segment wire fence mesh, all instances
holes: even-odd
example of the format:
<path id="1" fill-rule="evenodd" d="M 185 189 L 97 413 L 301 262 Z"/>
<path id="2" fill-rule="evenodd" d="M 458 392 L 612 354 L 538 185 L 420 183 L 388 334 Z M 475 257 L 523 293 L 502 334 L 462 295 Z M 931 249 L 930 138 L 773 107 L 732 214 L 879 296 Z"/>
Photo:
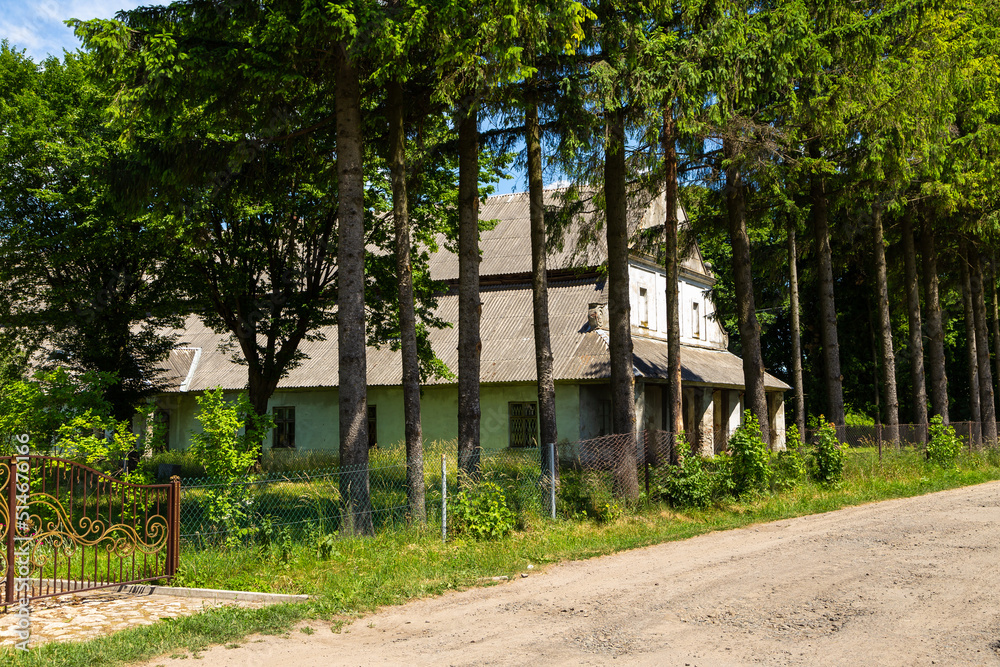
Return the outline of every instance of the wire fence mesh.
<path id="1" fill-rule="evenodd" d="M 234 541 L 246 543 L 286 539 L 297 540 L 316 535 L 380 532 L 410 525 L 413 519 L 407 485 L 407 465 L 403 449 L 373 450 L 368 467 L 325 467 L 313 469 L 291 469 L 227 481 L 204 478 L 182 479 L 180 539 L 186 544 L 205 547 Z M 482 453 L 476 477 L 498 486 L 516 514 L 552 515 L 554 510 L 562 516 L 599 516 L 615 506 L 617 497 L 635 497 L 675 464 L 679 455 L 692 455 L 692 446 L 666 431 L 648 430 L 638 434 L 608 435 L 557 446 L 558 474 L 554 497 L 546 447 L 516 448 Z M 462 526 L 442 520 L 453 511 L 468 478 L 460 472 L 455 448 L 435 447 L 423 452 L 424 510 L 429 526 L 445 525 L 447 535 L 455 534 Z M 928 433 L 926 425 L 903 424 L 893 429 L 881 425 L 839 427 L 838 438 L 853 448 L 911 447 L 920 451 L 925 447 Z M 968 449 L 983 447 L 979 423 L 963 422 L 951 424 Z M 804 439 L 807 444 L 814 442 L 816 430 L 807 430 Z M 359 485 L 366 486 L 360 497 L 355 491 Z M 357 506 L 356 498 L 369 499 Z"/>

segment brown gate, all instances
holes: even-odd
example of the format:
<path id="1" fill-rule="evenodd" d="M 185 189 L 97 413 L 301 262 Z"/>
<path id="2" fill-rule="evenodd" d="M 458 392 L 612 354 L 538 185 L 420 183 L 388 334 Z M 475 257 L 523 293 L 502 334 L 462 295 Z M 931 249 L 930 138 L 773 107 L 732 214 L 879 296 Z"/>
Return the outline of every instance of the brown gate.
<path id="1" fill-rule="evenodd" d="M 174 476 L 169 484 L 139 485 L 128 483 L 69 460 L 52 457 L 32 456 L 0 457 L 0 540 L 5 548 L 0 557 L 0 580 L 3 589 L 2 602 L 6 605 L 23 596 L 26 585 L 31 598 L 37 598 L 173 577 L 179 564 L 179 529 L 180 479 Z"/>

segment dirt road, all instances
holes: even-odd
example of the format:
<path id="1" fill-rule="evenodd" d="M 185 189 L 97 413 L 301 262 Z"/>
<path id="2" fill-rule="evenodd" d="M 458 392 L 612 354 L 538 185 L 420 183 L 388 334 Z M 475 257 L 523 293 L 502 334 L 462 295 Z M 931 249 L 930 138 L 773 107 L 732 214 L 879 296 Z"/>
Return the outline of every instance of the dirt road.
<path id="1" fill-rule="evenodd" d="M 324 624 L 311 623 L 314 635 L 293 631 L 288 638 L 254 637 L 237 649 L 213 648 L 200 663 L 217 667 L 353 665 L 749 665 L 1000 665 L 1000 482 L 708 535 L 598 559 L 564 564 L 496 587 L 471 590 L 388 609 L 357 621 L 336 635 Z M 178 660 L 159 659 L 149 664 L 181 664 Z"/>

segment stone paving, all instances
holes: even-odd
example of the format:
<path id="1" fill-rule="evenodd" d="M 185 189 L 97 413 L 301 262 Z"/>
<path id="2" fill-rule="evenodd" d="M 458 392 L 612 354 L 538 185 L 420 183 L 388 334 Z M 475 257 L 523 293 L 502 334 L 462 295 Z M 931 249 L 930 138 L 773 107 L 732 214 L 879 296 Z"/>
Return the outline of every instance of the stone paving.
<path id="1" fill-rule="evenodd" d="M 211 600 L 163 595 L 137 595 L 123 592 L 99 590 L 40 599 L 32 602 L 30 644 L 35 646 L 52 641 L 78 641 L 134 627 L 153 624 L 161 619 L 185 616 L 210 608 L 223 605 L 236 605 L 244 607 L 258 607 L 262 603 Z M 17 620 L 13 613 L 3 613 L 0 606 L 0 646 L 12 646 L 16 640 L 14 624 Z"/>

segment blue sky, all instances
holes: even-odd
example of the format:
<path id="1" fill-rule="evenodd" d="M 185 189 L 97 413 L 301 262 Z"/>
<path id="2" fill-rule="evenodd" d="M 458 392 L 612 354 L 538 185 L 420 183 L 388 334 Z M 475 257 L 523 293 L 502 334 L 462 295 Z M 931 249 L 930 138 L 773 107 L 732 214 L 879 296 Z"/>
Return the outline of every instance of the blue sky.
<path id="1" fill-rule="evenodd" d="M 72 30 L 63 23 L 66 19 L 112 18 L 119 9 L 130 9 L 143 4 L 155 4 L 155 0 L 140 3 L 132 0 L 0 0 L 0 39 L 7 39 L 13 47 L 24 50 L 34 61 L 41 61 L 50 55 L 61 56 L 64 50 L 74 51 L 80 46 Z"/>
<path id="2" fill-rule="evenodd" d="M 140 5 L 158 4 L 153 0 L 138 1 L 132 0 L 0 0 L 0 39 L 7 39 L 13 47 L 23 51 L 37 63 L 51 55 L 61 57 L 64 51 L 73 51 L 80 47 L 79 41 L 68 26 L 62 22 L 69 19 L 113 18 L 116 12 L 123 9 L 131 9 Z M 498 185 L 497 192 L 501 194 L 525 190 L 524 176 L 519 174 L 513 179 L 505 180 Z"/>

